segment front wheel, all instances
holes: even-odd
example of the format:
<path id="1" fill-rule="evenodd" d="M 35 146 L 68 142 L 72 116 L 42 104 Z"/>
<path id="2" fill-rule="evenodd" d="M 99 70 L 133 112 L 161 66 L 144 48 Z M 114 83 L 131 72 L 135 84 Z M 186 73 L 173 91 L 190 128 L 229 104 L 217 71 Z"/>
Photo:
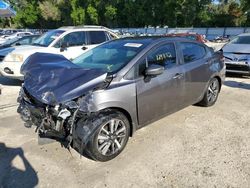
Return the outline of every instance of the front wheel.
<path id="1" fill-rule="evenodd" d="M 209 83 L 206 91 L 203 98 L 198 104 L 199 105 L 207 107 L 214 105 L 217 100 L 220 90 L 220 84 L 218 79 L 216 78 L 212 78 Z"/>
<path id="2" fill-rule="evenodd" d="M 130 133 L 130 125 L 128 120 L 125 115 L 117 111 L 112 111 L 101 114 L 100 114 L 92 120 L 92 123 L 99 127 L 95 132 L 87 145 L 86 149 L 91 158 L 98 161 L 107 161 L 112 159 L 119 155 L 125 147 L 128 141 Z"/>

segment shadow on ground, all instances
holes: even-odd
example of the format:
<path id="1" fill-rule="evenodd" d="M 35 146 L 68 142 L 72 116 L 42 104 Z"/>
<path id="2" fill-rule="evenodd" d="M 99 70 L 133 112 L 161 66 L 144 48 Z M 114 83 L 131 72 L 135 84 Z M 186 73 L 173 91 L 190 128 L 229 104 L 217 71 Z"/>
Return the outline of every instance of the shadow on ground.
<path id="1" fill-rule="evenodd" d="M 0 142 L 0 187 L 9 188 L 24 187 L 31 188 L 35 187 L 38 183 L 38 177 L 34 169 L 24 155 L 23 150 L 22 148 L 11 148 L 7 147 L 4 143 Z M 16 157 L 20 157 L 24 167 L 24 170 L 19 169 L 14 166 L 13 165 L 13 161 Z"/>
<path id="2" fill-rule="evenodd" d="M 6 78 L 2 76 L 0 76 L 0 85 L 16 86 L 21 86 L 22 82 L 19 80 L 17 80 Z"/>
<path id="3" fill-rule="evenodd" d="M 236 88 L 245 89 L 250 90 L 250 84 L 242 82 L 232 81 L 225 81 L 224 84 L 225 85 L 229 87 Z"/>

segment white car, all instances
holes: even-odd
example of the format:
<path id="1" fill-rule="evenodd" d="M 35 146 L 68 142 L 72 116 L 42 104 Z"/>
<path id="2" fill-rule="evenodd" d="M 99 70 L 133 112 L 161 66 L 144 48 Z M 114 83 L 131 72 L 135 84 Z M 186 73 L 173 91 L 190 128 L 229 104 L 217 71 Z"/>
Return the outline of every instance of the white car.
<path id="1" fill-rule="evenodd" d="M 17 32 L 11 35 L 7 36 L 5 36 L 5 35 L 0 37 L 0 44 L 4 43 L 8 40 L 10 40 L 16 38 L 21 38 L 25 36 L 32 35 L 34 35 L 30 32 Z"/>
<path id="2" fill-rule="evenodd" d="M 31 45 L 25 46 L 21 46 L 17 47 L 4 58 L 2 62 L 0 62 L 0 74 L 5 77 L 22 80 L 24 76 L 20 73 L 20 69 L 22 65 L 29 56 L 37 52 L 60 54 L 64 56 L 70 60 L 75 58 L 79 56 L 83 53 L 103 42 L 116 38 L 118 38 L 118 36 L 110 30 L 104 27 L 100 26 L 83 26 L 81 27 L 64 27 L 54 30 L 48 32 L 43 35 L 39 38 Z"/>

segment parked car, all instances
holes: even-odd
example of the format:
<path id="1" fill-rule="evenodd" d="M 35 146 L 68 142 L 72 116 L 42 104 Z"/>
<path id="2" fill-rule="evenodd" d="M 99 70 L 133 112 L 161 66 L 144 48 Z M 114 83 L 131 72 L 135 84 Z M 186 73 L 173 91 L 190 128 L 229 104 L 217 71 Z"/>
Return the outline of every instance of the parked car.
<path id="1" fill-rule="evenodd" d="M 166 36 L 171 37 L 180 37 L 185 38 L 196 41 L 203 43 L 207 42 L 207 40 L 203 37 L 205 36 L 195 33 L 172 33 L 170 34 L 166 34 Z"/>
<path id="2" fill-rule="evenodd" d="M 77 57 L 83 53 L 100 44 L 104 42 L 119 37 L 108 29 L 104 27 L 98 26 L 83 26 L 81 27 L 65 27 L 50 31 L 43 35 L 35 41 L 32 45 L 28 46 L 22 46 L 18 47 L 6 56 L 3 61 L 0 65 L 0 72 L 2 76 L 22 80 L 23 76 L 20 72 L 20 68 L 24 61 L 32 54 L 38 52 L 43 52 L 48 53 L 59 54 L 64 56 L 69 59 L 73 59 Z"/>
<path id="3" fill-rule="evenodd" d="M 0 44 L 2 44 L 9 40 L 19 38 L 23 38 L 21 37 L 32 35 L 32 33 L 30 32 L 17 32 L 11 35 L 6 35 L 8 36 L 5 35 L 1 36 L 0 39 Z"/>
<path id="4" fill-rule="evenodd" d="M 243 75 L 249 75 L 250 77 L 250 33 L 244 33 L 246 34 L 241 34 L 237 36 L 237 37 L 233 39 L 222 48 L 223 53 L 225 58 L 226 68 L 226 72 L 231 73 L 235 73 Z"/>
<path id="5" fill-rule="evenodd" d="M 1 37 L 5 35 L 6 36 L 8 36 L 17 32 L 21 31 L 22 30 L 10 29 L 4 29 L 6 30 L 2 30 L 0 34 Z"/>
<path id="6" fill-rule="evenodd" d="M 15 50 L 17 46 L 25 45 L 29 45 L 33 43 L 40 35 L 28 35 L 30 36 L 25 36 L 21 38 L 15 38 L 7 41 L 1 45 L 0 46 L 0 62 L 3 61 L 3 60 L 7 54 L 8 54 L 14 50 Z"/>
<path id="7" fill-rule="evenodd" d="M 9 40 L 4 43 L 0 45 L 0 49 L 2 49 L 14 46 L 27 45 L 32 43 L 39 37 L 41 36 L 39 35 L 27 35 L 29 36 L 24 36 L 20 38 L 16 38 Z"/>
<path id="8" fill-rule="evenodd" d="M 18 100 L 20 104 L 18 110 L 27 127 L 36 126 L 40 137 L 47 137 L 66 142 L 80 153 L 86 153 L 95 160 L 106 161 L 113 159 L 123 150 L 129 138 L 138 129 L 161 117 L 177 111 L 192 104 L 199 104 L 203 106 L 212 106 L 216 101 L 225 77 L 225 66 L 220 53 L 215 53 L 209 48 L 203 44 L 193 41 L 180 38 L 165 38 L 152 37 L 142 38 L 125 38 L 107 42 L 88 51 L 71 62 L 62 56 L 42 53 L 36 53 L 29 57 L 22 67 L 22 73 L 26 76 Z"/>

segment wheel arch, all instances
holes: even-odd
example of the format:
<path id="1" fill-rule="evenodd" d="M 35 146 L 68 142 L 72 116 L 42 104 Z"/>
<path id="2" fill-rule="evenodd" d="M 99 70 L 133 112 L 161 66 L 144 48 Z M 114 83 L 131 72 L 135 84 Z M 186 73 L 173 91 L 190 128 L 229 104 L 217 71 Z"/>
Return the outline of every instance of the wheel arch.
<path id="1" fill-rule="evenodd" d="M 215 78 L 218 79 L 220 85 L 220 89 L 221 91 L 222 84 L 222 80 L 220 76 L 216 75 L 213 77 L 211 78 Z"/>
<path id="2" fill-rule="evenodd" d="M 102 111 L 109 110 L 118 111 L 124 115 L 125 115 L 129 122 L 130 126 L 130 137 L 132 137 L 136 129 L 135 121 L 134 123 L 130 114 L 127 110 L 124 109 L 119 107 L 107 107 L 109 108 L 102 109 Z"/>

